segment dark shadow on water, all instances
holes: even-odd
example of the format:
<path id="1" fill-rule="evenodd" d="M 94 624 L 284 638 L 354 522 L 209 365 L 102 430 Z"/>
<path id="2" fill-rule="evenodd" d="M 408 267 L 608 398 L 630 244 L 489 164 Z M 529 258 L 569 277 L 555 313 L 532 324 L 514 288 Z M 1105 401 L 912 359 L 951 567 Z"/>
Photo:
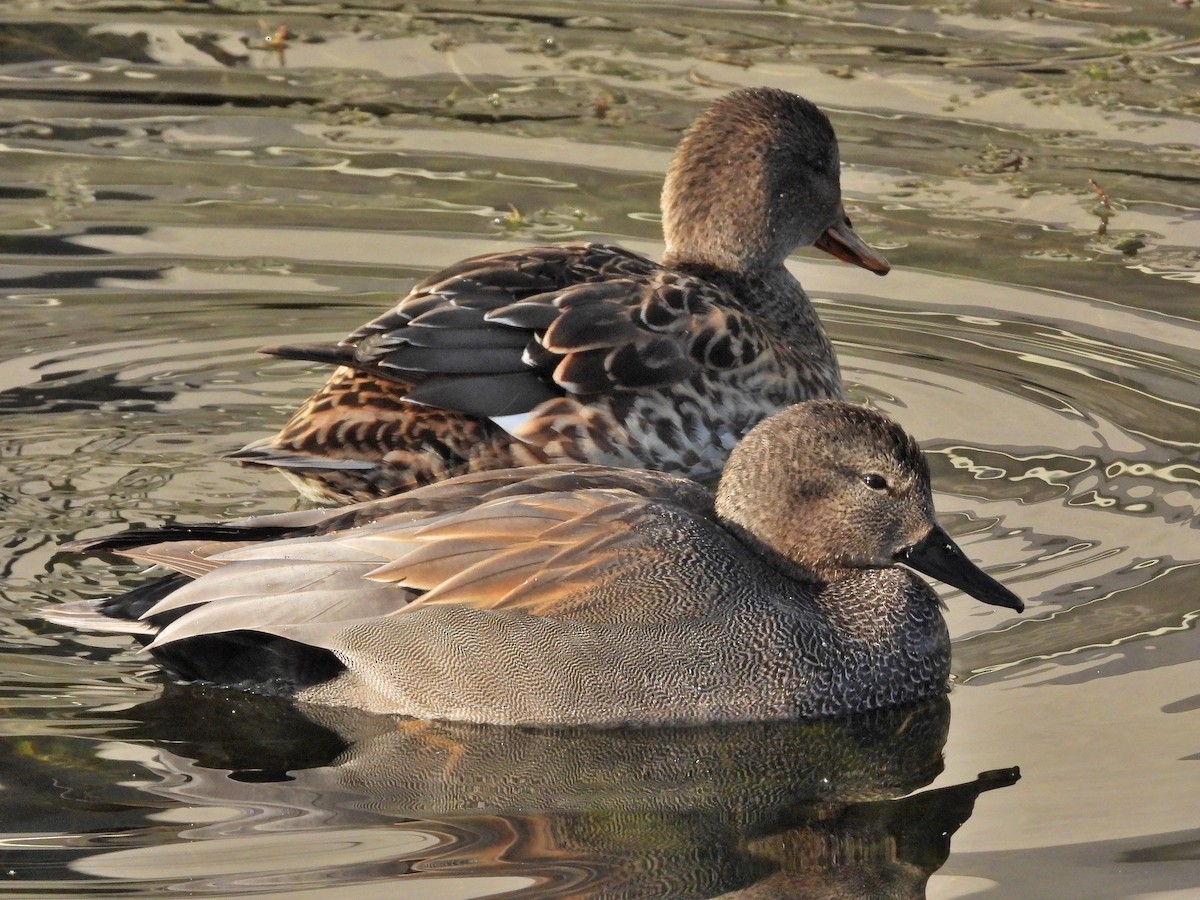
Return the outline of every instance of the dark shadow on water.
<path id="1" fill-rule="evenodd" d="M 137 225 L 97 225 L 64 233 L 42 234 L 29 233 L 0 234 L 0 254 L 10 254 L 15 256 L 56 257 L 67 257 L 113 255 L 111 251 L 74 242 L 75 237 L 97 235 L 145 236 L 152 230 L 148 227 Z M 126 268 L 118 270 L 121 277 L 132 277 L 125 274 Z M 15 282 L 5 281 L 7 287 Z"/>
<path id="2" fill-rule="evenodd" d="M 58 413 L 96 409 L 106 404 L 120 403 L 124 409 L 150 411 L 174 397 L 175 391 L 159 387 L 152 387 L 121 380 L 119 373 L 108 372 L 98 373 L 88 370 L 57 371 L 35 384 L 14 386 L 0 389 L 0 415 L 19 412 Z"/>
<path id="3" fill-rule="evenodd" d="M 59 291 L 90 289 L 99 289 L 104 281 L 111 279 L 148 282 L 162 279 L 166 266 L 152 268 L 130 267 L 99 269 L 45 269 L 38 273 L 20 277 L 0 278 L 0 290 Z"/>

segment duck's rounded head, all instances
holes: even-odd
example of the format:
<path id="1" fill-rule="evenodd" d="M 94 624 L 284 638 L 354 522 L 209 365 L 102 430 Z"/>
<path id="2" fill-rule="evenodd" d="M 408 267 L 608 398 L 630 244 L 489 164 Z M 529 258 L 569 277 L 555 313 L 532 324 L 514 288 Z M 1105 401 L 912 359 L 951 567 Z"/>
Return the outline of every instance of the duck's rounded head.
<path id="1" fill-rule="evenodd" d="M 691 263 L 737 272 L 753 272 L 780 265 L 795 248 L 814 244 L 836 256 L 884 275 L 888 270 L 887 261 L 861 241 L 850 226 L 841 198 L 839 150 L 829 118 L 809 100 L 779 89 L 755 88 L 735 91 L 714 102 L 684 133 L 666 177 L 662 198 L 664 236 L 667 244 L 666 263 L 676 265 Z"/>
<path id="2" fill-rule="evenodd" d="M 984 602 L 1021 610 L 1021 600 L 969 561 L 935 520 L 928 464 L 917 442 L 889 418 L 873 410 L 837 401 L 813 401 L 794 405 L 754 427 L 732 452 L 717 489 L 717 513 L 742 537 L 777 563 L 820 580 L 836 581 L 858 570 L 888 567 L 901 563 L 961 589 Z"/>

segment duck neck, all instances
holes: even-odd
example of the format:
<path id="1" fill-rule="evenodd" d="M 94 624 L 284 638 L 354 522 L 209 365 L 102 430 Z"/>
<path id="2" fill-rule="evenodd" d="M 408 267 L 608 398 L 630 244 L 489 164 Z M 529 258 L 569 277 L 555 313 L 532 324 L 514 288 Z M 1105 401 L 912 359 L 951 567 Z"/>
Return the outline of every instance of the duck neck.
<path id="1" fill-rule="evenodd" d="M 736 269 L 724 268 L 705 262 L 668 253 L 663 260 L 664 266 L 719 286 L 746 311 L 770 324 L 772 332 L 780 337 L 797 361 L 802 365 L 815 388 L 808 395 L 813 398 L 843 399 L 842 377 L 833 345 L 804 288 L 783 264 Z"/>
<path id="2" fill-rule="evenodd" d="M 720 512 L 718 499 L 718 512 L 723 528 L 768 565 L 772 569 L 792 580 L 813 588 L 821 589 L 830 582 L 830 575 L 837 577 L 836 573 L 829 573 L 806 562 L 798 561 L 774 549 L 771 545 L 757 537 L 754 533 L 742 525 L 733 517 L 727 517 Z"/>

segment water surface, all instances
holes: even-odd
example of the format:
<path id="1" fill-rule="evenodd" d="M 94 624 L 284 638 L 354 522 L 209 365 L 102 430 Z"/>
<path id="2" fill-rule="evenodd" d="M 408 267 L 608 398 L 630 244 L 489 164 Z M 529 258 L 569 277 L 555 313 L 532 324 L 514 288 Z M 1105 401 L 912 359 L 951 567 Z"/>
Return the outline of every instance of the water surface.
<path id="1" fill-rule="evenodd" d="M 29 0 L 0 10 L 0 494 L 0 690 L 7 711 L 0 729 L 0 892 L 388 897 L 404 887 L 414 896 L 793 896 L 853 883 L 936 897 L 1106 897 L 1167 895 L 1200 887 L 1199 573 L 1200 297 L 1200 12 L 1182 3 L 1056 2 L 591 4 L 495 3 L 280 5 Z M 128 525 L 211 519 L 291 508 L 297 502 L 281 480 L 225 464 L 217 455 L 272 431 L 323 376 L 319 369 L 254 356 L 262 343 L 336 338 L 388 306 L 418 278 L 466 255 L 545 241 L 596 237 L 658 254 L 660 178 L 680 130 L 710 99 L 735 86 L 766 84 L 802 92 L 829 111 L 840 136 L 848 207 L 858 230 L 894 263 L 885 280 L 805 251 L 794 261 L 835 341 L 853 396 L 893 413 L 929 450 L 940 513 L 970 554 L 1029 601 L 1023 617 L 976 604 L 946 589 L 958 681 L 950 705 L 907 719 L 621 735 L 547 735 L 391 725 L 163 683 L 121 639 L 70 634 L 37 619 L 37 606 L 136 583 L 136 569 L 56 553 L 60 541 Z"/>

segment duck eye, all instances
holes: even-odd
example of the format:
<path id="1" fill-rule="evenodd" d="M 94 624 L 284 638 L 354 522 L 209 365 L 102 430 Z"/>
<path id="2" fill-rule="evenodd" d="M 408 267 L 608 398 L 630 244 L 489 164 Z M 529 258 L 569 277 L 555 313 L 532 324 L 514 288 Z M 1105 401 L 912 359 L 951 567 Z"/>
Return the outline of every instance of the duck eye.
<path id="1" fill-rule="evenodd" d="M 872 472 L 864 475 L 862 479 L 865 485 L 873 490 L 884 491 L 888 489 L 888 482 L 886 478 L 880 474 Z"/>

